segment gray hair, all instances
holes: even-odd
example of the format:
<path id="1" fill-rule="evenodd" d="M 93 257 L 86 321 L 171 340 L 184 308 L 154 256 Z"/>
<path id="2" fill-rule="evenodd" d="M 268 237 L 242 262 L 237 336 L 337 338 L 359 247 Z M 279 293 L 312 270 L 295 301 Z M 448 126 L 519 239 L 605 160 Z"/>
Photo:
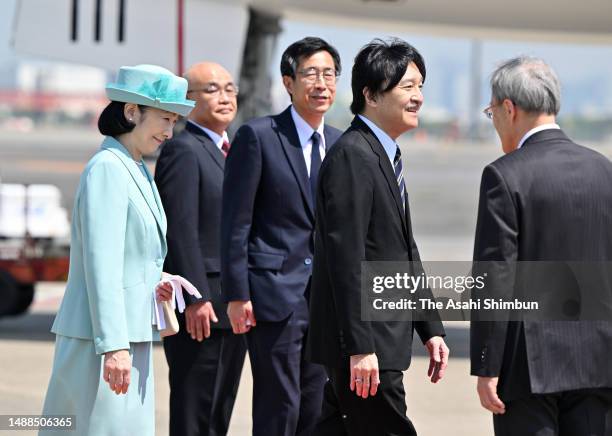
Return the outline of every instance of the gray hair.
<path id="1" fill-rule="evenodd" d="M 521 56 L 503 62 L 493 73 L 490 81 L 493 99 L 498 102 L 508 99 L 524 111 L 530 113 L 545 113 L 549 115 L 557 115 L 560 109 L 560 83 L 554 71 L 542 59 L 526 56 Z"/>

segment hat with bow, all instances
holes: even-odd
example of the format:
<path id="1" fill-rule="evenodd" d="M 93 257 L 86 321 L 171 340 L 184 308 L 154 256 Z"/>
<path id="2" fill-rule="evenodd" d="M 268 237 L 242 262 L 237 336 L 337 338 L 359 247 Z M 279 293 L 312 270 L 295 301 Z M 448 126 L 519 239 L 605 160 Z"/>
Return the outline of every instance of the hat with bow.
<path id="1" fill-rule="evenodd" d="M 186 117 L 195 106 L 195 102 L 186 98 L 187 89 L 188 85 L 186 79 L 177 76 L 164 68 L 153 65 L 139 65 L 135 66 L 124 66 L 120 68 L 115 83 L 106 84 L 106 93 L 109 100 L 148 106 L 175 113 Z"/>

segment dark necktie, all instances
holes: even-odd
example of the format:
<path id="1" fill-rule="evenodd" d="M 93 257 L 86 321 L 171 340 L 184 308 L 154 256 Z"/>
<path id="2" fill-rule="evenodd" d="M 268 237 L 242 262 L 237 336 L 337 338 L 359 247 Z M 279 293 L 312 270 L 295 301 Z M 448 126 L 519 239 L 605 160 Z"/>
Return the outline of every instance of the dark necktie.
<path id="1" fill-rule="evenodd" d="M 226 155 L 226 158 L 229 151 L 230 147 L 230 143 L 226 140 L 224 140 L 222 145 L 221 149 L 225 157 Z"/>
<path id="2" fill-rule="evenodd" d="M 316 201 L 316 186 L 320 167 L 322 161 L 320 152 L 321 136 L 316 130 L 311 137 L 312 143 L 311 154 L 310 177 L 311 194 L 312 194 L 313 206 L 314 208 Z"/>
<path id="3" fill-rule="evenodd" d="M 394 168 L 396 180 L 398 184 L 400 192 L 402 205 L 405 212 L 406 196 L 406 192 L 404 178 L 403 173 L 403 169 L 401 157 L 401 152 L 399 146 L 397 146 L 396 152 L 394 160 Z"/>

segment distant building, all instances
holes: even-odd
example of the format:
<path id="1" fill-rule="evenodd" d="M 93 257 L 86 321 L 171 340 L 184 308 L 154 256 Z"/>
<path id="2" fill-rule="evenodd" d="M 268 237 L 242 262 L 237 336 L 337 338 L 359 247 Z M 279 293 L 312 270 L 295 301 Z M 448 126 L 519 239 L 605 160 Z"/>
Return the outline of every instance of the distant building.
<path id="1" fill-rule="evenodd" d="M 104 70 L 93 67 L 65 63 L 33 61 L 15 58 L 0 67 L 0 112 L 8 117 L 6 122 L 10 125 L 1 127 L 9 127 L 15 120 L 9 117 L 29 117 L 36 123 L 50 120 L 60 124 L 64 122 L 76 122 L 80 124 L 91 125 L 108 101 L 105 96 L 104 89 L 108 74 Z"/>

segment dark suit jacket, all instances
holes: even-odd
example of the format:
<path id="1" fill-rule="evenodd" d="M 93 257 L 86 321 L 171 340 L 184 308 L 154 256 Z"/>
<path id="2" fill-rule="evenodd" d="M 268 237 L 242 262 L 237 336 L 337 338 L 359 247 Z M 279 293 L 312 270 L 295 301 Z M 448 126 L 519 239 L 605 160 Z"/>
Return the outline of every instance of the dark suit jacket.
<path id="1" fill-rule="evenodd" d="M 361 321 L 361 261 L 413 261 L 422 270 L 418 250 L 412 234 L 409 211 L 403 211 L 399 189 L 391 163 L 381 143 L 363 121 L 356 117 L 349 129 L 345 132 L 325 159 L 320 172 L 317 199 L 317 218 L 314 268 L 311 288 L 310 325 L 307 348 L 309 358 L 314 362 L 336 367 L 345 365 L 348 356 L 376 352 L 380 369 L 404 370 L 410 365 L 413 330 L 417 330 L 423 342 L 436 335 L 445 335 L 440 321 L 407 322 L 403 321 L 381 322 Z"/>
<path id="2" fill-rule="evenodd" d="M 553 129 L 539 132 L 530 137 L 521 148 L 502 157 L 485 168 L 482 177 L 474 253 L 474 259 L 493 265 L 498 270 L 487 278 L 486 296 L 526 295 L 540 299 L 548 297 L 562 299 L 562 292 L 568 292 L 580 301 L 584 310 L 588 298 L 602 299 L 612 305 L 612 272 L 597 261 L 612 261 L 612 239 L 609 235 L 612 228 L 612 163 L 601 154 L 573 143 L 562 131 Z M 549 393 L 575 389 L 612 386 L 612 366 L 609 361 L 609 352 L 612 348 L 612 324 L 604 321 L 548 321 L 474 322 L 480 314 L 473 312 L 471 332 L 471 374 L 481 376 L 500 376 L 499 391 L 502 399 L 511 400 L 533 393 Z M 539 261 L 531 264 L 540 269 L 554 266 L 536 288 L 521 276 L 521 271 L 526 270 L 524 261 Z M 588 276 L 577 270 L 575 261 L 590 269 Z M 596 296 L 584 294 L 587 289 L 597 289 Z M 515 261 L 521 262 L 517 269 Z"/>
<path id="3" fill-rule="evenodd" d="M 215 328 L 230 328 L 226 313 L 226 306 L 222 299 L 220 277 L 220 231 L 222 186 L 225 158 L 223 154 L 203 130 L 188 122 L 184 130 L 163 145 L 156 167 L 155 178 L 168 220 L 168 229 L 167 233 L 168 251 L 164 266 L 164 271 L 185 277 L 200 291 L 204 299 L 211 301 L 219 322 L 210 324 Z M 197 300 L 184 292 L 187 305 Z"/>
<path id="4" fill-rule="evenodd" d="M 221 258 L 223 289 L 225 301 L 252 300 L 256 320 L 279 321 L 287 317 L 305 293 L 312 270 L 314 215 L 307 169 L 297 132 L 289 107 L 282 114 L 254 119 L 241 126 L 237 132 L 226 162 L 223 195 Z M 340 131 L 332 127 L 324 126 L 325 143 L 328 150 L 340 135 Z"/>

